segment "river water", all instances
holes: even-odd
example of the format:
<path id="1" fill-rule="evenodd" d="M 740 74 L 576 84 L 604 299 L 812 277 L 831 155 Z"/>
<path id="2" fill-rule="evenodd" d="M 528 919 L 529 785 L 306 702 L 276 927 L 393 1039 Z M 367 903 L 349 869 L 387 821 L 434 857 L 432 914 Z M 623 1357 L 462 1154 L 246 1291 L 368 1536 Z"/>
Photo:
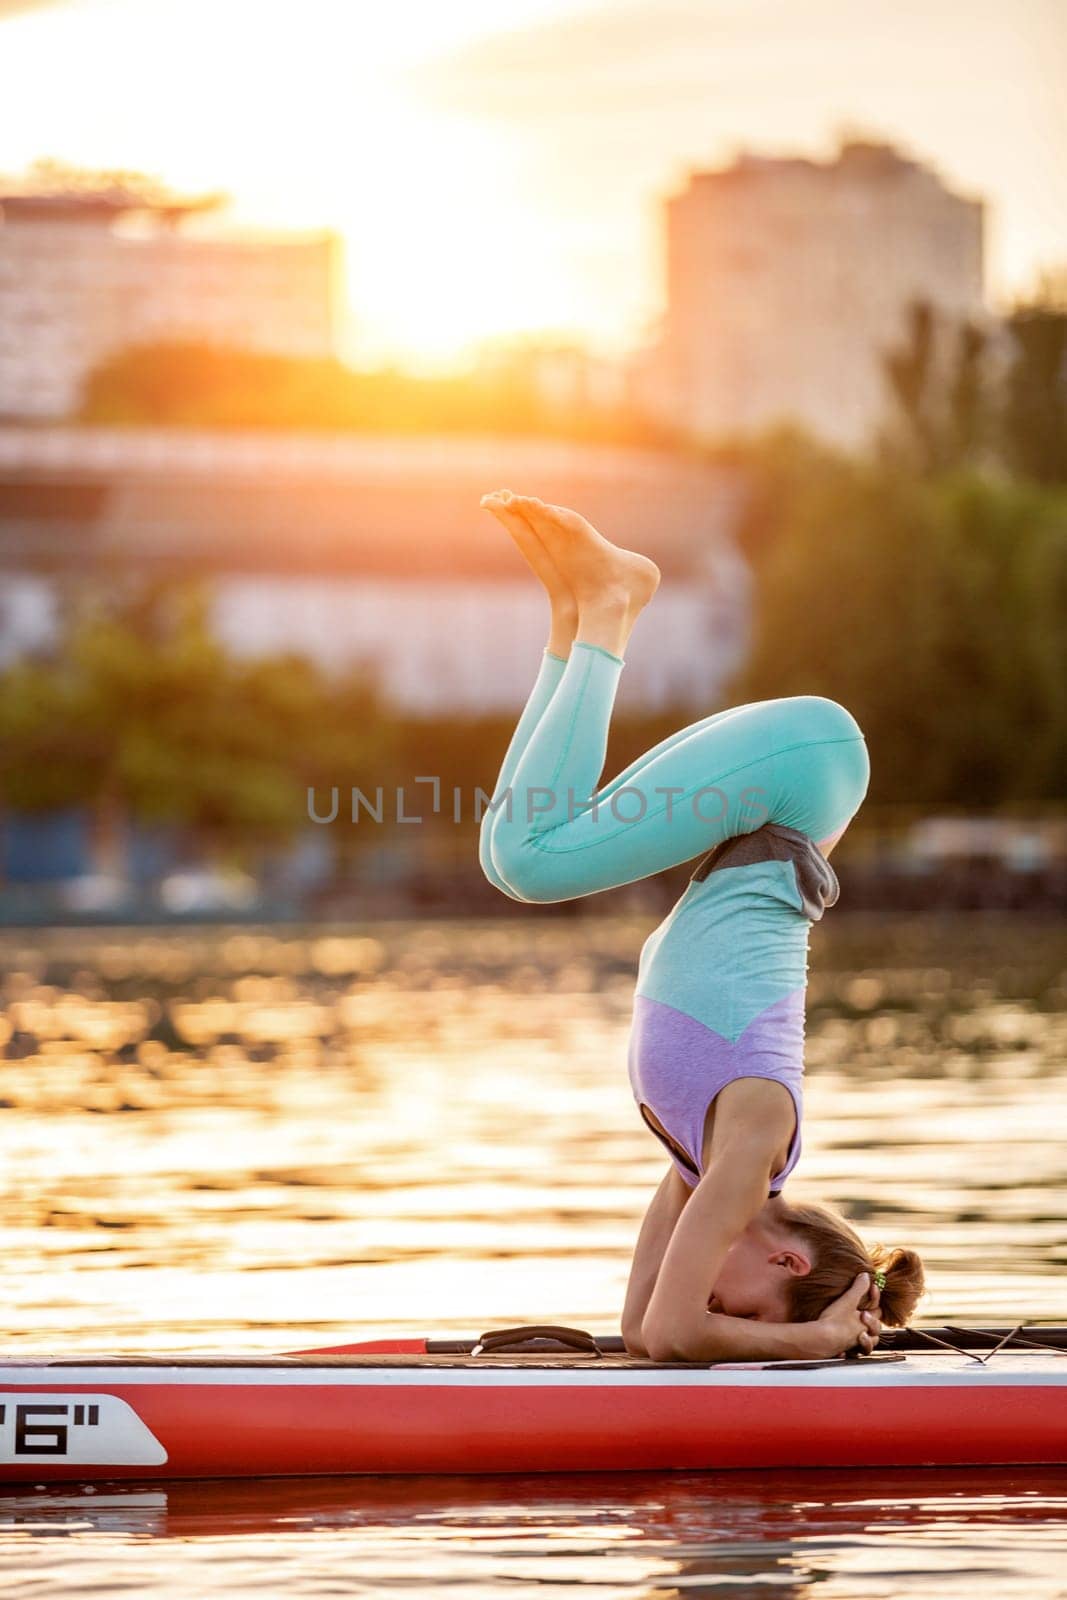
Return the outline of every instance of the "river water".
<path id="1" fill-rule="evenodd" d="M 59 930 L 0 933 L 0 1169 L 8 1350 L 275 1350 L 401 1331 L 476 1334 L 488 1327 L 545 1319 L 616 1332 L 633 1235 L 665 1160 L 634 1110 L 625 1076 L 625 1043 L 636 954 L 651 921 L 632 915 L 570 919 L 525 910 L 516 920 L 331 929 Z M 20 1492 L 0 1497 L 0 1574 L 28 1594 L 316 1595 L 424 1592 L 438 1585 L 484 1600 L 544 1590 L 611 1595 L 804 1596 L 812 1586 L 835 1600 L 987 1593 L 1040 1600 L 1067 1592 L 1067 1474 L 1040 1472 L 616 1476 L 605 1478 L 332 1481 Z M 840 1205 L 869 1237 L 915 1245 L 928 1262 L 927 1320 L 1067 1318 L 1067 930 L 1003 917 L 897 920 L 840 915 L 815 931 L 810 989 L 805 1154 L 789 1193 Z"/>

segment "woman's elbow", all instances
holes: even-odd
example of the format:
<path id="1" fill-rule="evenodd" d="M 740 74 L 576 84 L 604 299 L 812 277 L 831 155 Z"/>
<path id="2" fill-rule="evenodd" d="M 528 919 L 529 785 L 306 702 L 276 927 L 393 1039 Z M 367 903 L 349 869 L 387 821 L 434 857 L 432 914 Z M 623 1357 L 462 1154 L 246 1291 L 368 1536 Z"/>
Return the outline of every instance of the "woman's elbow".
<path id="1" fill-rule="evenodd" d="M 636 1323 L 624 1320 L 621 1327 L 621 1334 L 627 1354 L 632 1357 L 647 1358 L 649 1354 L 643 1335 L 640 1321 Z"/>
<path id="2" fill-rule="evenodd" d="M 658 1317 L 645 1317 L 641 1329 L 641 1339 L 648 1357 L 654 1362 L 669 1363 L 688 1359 L 685 1348 L 684 1330 Z"/>

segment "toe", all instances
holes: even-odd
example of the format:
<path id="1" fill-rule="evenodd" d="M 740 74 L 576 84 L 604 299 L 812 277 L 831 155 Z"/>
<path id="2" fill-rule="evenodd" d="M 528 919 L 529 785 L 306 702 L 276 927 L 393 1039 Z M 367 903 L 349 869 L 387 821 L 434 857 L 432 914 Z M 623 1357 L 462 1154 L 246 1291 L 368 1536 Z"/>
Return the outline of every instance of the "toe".
<path id="1" fill-rule="evenodd" d="M 576 532 L 590 526 L 585 517 L 571 509 L 551 504 L 543 506 L 545 513 L 567 530 Z"/>
<path id="2" fill-rule="evenodd" d="M 534 537 L 531 528 L 524 518 L 517 513 L 511 506 L 501 503 L 497 503 L 488 507 L 494 516 L 522 547 Z"/>
<path id="3" fill-rule="evenodd" d="M 534 529 L 549 535 L 558 534 L 561 525 L 558 519 L 553 516 L 550 509 L 541 501 L 533 497 L 518 497 L 514 503 L 515 507 L 529 522 Z"/>

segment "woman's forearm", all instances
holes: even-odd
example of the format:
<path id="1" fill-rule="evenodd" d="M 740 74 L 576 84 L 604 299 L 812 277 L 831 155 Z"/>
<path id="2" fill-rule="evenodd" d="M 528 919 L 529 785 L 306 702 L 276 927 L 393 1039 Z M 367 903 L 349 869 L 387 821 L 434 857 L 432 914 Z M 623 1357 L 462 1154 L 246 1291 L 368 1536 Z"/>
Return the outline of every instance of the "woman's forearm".
<path id="1" fill-rule="evenodd" d="M 658 1272 L 675 1225 L 688 1199 L 689 1189 L 671 1167 L 655 1193 L 643 1220 L 635 1246 L 621 1321 L 621 1331 L 629 1353 L 645 1357 L 648 1352 L 642 1329 L 643 1319 L 656 1284 Z"/>
<path id="2" fill-rule="evenodd" d="M 651 1329 L 643 1335 L 644 1351 L 655 1361 L 709 1361 L 817 1359 L 835 1353 L 827 1348 L 826 1330 L 817 1322 L 791 1323 L 766 1322 L 708 1312 L 692 1327 L 675 1330 L 668 1334 Z"/>

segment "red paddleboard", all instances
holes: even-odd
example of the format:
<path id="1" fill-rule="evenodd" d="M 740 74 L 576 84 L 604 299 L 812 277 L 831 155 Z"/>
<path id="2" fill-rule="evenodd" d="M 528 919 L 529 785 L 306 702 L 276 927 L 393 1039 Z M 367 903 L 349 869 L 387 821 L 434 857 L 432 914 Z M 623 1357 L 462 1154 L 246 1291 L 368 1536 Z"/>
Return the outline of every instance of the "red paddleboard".
<path id="1" fill-rule="evenodd" d="M 563 1353 L 545 1337 L 487 1354 L 481 1342 L 420 1339 L 381 1341 L 279 1357 L 120 1356 L 0 1359 L 0 1480 L 37 1482 L 329 1474 L 413 1474 L 804 1467 L 909 1467 L 1062 1463 L 1067 1456 L 1067 1360 L 1062 1349 L 993 1349 L 993 1334 L 975 1351 L 892 1352 L 828 1362 L 705 1364 L 658 1364 L 617 1353 L 618 1340 L 585 1337 L 589 1345 Z"/>

